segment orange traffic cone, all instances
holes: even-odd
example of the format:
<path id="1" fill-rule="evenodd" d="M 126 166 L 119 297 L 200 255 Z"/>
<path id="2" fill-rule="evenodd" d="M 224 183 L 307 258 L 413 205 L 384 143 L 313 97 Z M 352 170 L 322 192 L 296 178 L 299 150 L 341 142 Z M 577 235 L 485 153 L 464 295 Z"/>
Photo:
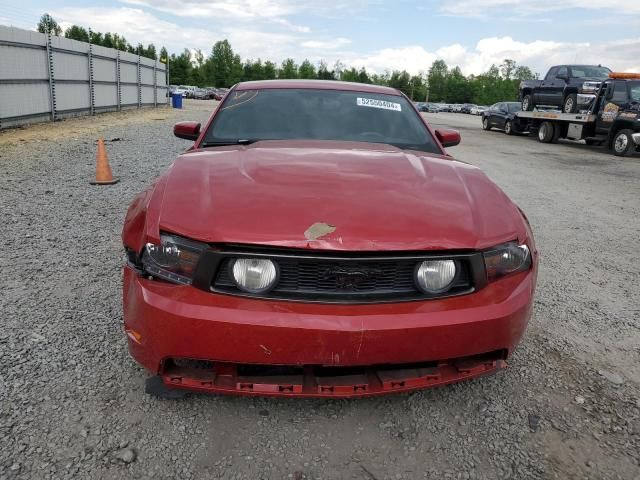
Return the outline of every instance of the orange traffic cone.
<path id="1" fill-rule="evenodd" d="M 103 138 L 99 138 L 98 143 L 96 159 L 96 179 L 89 183 L 93 185 L 108 185 L 117 183 L 119 179 L 113 177 L 107 156 Z"/>

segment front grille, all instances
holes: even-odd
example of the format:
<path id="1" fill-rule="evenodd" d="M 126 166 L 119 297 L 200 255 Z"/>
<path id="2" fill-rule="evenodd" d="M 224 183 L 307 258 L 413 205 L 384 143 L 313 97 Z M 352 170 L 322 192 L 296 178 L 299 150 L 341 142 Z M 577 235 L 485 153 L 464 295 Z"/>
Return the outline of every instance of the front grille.
<path id="1" fill-rule="evenodd" d="M 433 258 L 437 255 L 406 255 L 402 256 L 378 255 L 371 257 L 348 256 L 344 258 L 319 254 L 310 255 L 305 252 L 299 254 L 261 253 L 249 252 L 219 252 L 213 253 L 221 258 L 216 262 L 216 272 L 210 285 L 211 290 L 220 293 L 278 299 L 325 302 L 351 302 L 402 301 L 442 297 L 465 294 L 474 291 L 473 256 L 466 254 L 449 256 L 445 258 L 453 258 L 457 264 L 457 273 L 451 288 L 444 293 L 433 295 L 425 294 L 417 288 L 414 282 L 414 273 L 417 265 L 426 259 Z M 277 285 L 268 293 L 256 295 L 249 294 L 239 289 L 234 282 L 231 275 L 231 267 L 235 258 L 257 257 L 270 259 L 277 263 L 279 270 Z"/>

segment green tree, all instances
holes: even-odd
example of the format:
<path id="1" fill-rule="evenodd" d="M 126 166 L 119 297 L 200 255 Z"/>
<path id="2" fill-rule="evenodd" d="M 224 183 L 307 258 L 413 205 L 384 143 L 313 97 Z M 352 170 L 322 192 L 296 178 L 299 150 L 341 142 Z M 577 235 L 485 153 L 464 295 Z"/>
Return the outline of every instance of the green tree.
<path id="1" fill-rule="evenodd" d="M 390 78 L 389 77 L 388 86 L 401 90 L 404 93 L 409 96 L 411 95 L 411 77 L 408 72 L 404 71 L 393 71 Z"/>
<path id="2" fill-rule="evenodd" d="M 226 40 L 216 42 L 212 48 L 211 55 L 207 60 L 208 68 L 212 75 L 212 79 L 215 87 L 230 87 L 233 83 L 233 77 L 238 73 L 233 71 L 235 56 L 233 51 L 229 42 Z M 240 72 L 239 78 L 242 76 Z"/>
<path id="3" fill-rule="evenodd" d="M 317 76 L 318 79 L 329 80 L 334 80 L 336 79 L 335 72 L 332 70 L 328 70 L 327 63 L 323 60 L 321 60 L 318 67 Z"/>
<path id="4" fill-rule="evenodd" d="M 84 42 L 89 42 L 89 33 L 84 27 L 76 25 L 72 25 L 72 26 L 66 29 L 64 33 L 65 38 L 71 39 Z"/>
<path id="5" fill-rule="evenodd" d="M 242 81 L 243 71 L 243 66 L 242 61 L 240 55 L 235 54 L 233 58 L 231 68 L 231 72 L 228 85 L 229 87 L 241 81 Z"/>
<path id="6" fill-rule="evenodd" d="M 301 64 L 298 71 L 299 78 L 304 79 L 316 79 L 317 77 L 315 66 L 308 60 L 306 58 Z"/>
<path id="7" fill-rule="evenodd" d="M 267 61 L 264 63 L 263 74 L 262 78 L 265 79 L 276 79 L 277 77 L 277 67 L 275 63 L 271 61 Z"/>
<path id="8" fill-rule="evenodd" d="M 89 32 L 90 42 L 95 45 L 102 45 L 103 39 L 103 34 L 99 32 L 95 32 L 90 30 Z"/>
<path id="9" fill-rule="evenodd" d="M 471 101 L 472 97 L 472 92 L 470 89 L 469 81 L 462 73 L 459 67 L 457 66 L 450 70 L 447 79 L 444 98 L 438 99 L 441 101 L 456 103 L 467 103 Z"/>
<path id="10" fill-rule="evenodd" d="M 366 83 L 368 84 L 372 83 L 372 82 L 365 68 L 363 67 L 362 66 L 358 73 L 358 82 L 362 83 Z"/>
<path id="11" fill-rule="evenodd" d="M 278 73 L 278 78 L 283 79 L 294 79 L 298 78 L 298 67 L 294 60 L 289 57 L 282 62 L 281 67 Z"/>
<path id="12" fill-rule="evenodd" d="M 107 48 L 114 48 L 114 43 L 112 34 L 110 32 L 106 32 L 103 37 L 102 43 L 102 47 L 103 46 Z"/>
<path id="13" fill-rule="evenodd" d="M 448 68 L 444 60 L 435 60 L 432 64 L 429 70 L 428 75 L 429 97 L 429 101 L 436 102 L 444 101 L 446 95 L 448 71 Z"/>
<path id="14" fill-rule="evenodd" d="M 505 59 L 500 66 L 500 72 L 503 78 L 507 80 L 510 80 L 515 72 L 516 68 L 516 61 L 509 59 Z"/>
<path id="15" fill-rule="evenodd" d="M 170 82 L 175 85 L 181 85 L 190 84 L 192 80 L 192 73 L 193 67 L 192 65 L 190 51 L 186 48 L 181 54 L 177 56 L 174 54 L 171 55 L 170 64 Z"/>
<path id="16" fill-rule="evenodd" d="M 49 13 L 44 13 L 41 17 L 37 25 L 37 31 L 41 33 L 45 33 L 50 32 L 52 35 L 59 36 L 62 34 L 62 29 Z"/>
<path id="17" fill-rule="evenodd" d="M 341 81 L 354 82 L 359 82 L 359 74 L 358 70 L 354 67 L 353 67 L 346 69 L 342 69 L 340 73 L 340 77 L 339 77 Z"/>
<path id="18" fill-rule="evenodd" d="M 525 66 L 517 66 L 514 73 L 514 78 L 519 81 L 536 79 L 537 75 L 533 73 L 529 67 Z"/>

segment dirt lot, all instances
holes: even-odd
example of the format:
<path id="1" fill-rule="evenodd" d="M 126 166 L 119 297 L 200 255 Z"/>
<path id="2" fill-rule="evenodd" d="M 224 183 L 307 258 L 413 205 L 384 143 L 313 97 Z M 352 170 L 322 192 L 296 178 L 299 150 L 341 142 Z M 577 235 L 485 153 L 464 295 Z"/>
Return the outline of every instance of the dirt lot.
<path id="1" fill-rule="evenodd" d="M 120 268 L 124 260 L 119 235 L 127 204 L 189 144 L 171 136 L 171 125 L 177 120 L 205 120 L 213 102 L 187 102 L 184 111 L 165 109 L 80 119 L 0 133 L 0 215 L 3 225 L 0 288 L 0 479 L 83 478 L 357 479 L 476 478 L 640 479 L 640 235 L 640 158 L 620 159 L 606 152 L 581 145 L 542 145 L 528 138 L 481 131 L 479 118 L 456 114 L 429 114 L 432 123 L 461 129 L 463 143 L 450 152 L 483 168 L 524 210 L 532 223 L 542 258 L 534 318 L 508 370 L 496 376 L 417 393 L 354 401 L 300 400 L 196 396 L 180 401 L 157 400 L 143 394 L 145 374 L 129 357 L 122 329 Z M 103 134 L 107 141 L 112 168 L 122 182 L 110 187 L 92 187 L 87 183 L 94 173 L 95 138 Z"/>

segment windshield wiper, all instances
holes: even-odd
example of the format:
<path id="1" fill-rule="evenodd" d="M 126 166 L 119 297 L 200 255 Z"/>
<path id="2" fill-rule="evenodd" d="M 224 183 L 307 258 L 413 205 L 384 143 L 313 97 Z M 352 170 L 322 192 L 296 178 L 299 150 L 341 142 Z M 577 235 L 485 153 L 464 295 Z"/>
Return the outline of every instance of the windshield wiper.
<path id="1" fill-rule="evenodd" d="M 201 148 L 208 147 L 221 146 L 244 145 L 248 145 L 254 143 L 258 141 L 257 139 L 238 139 L 236 140 L 227 140 L 219 141 L 203 142 L 200 146 Z"/>

